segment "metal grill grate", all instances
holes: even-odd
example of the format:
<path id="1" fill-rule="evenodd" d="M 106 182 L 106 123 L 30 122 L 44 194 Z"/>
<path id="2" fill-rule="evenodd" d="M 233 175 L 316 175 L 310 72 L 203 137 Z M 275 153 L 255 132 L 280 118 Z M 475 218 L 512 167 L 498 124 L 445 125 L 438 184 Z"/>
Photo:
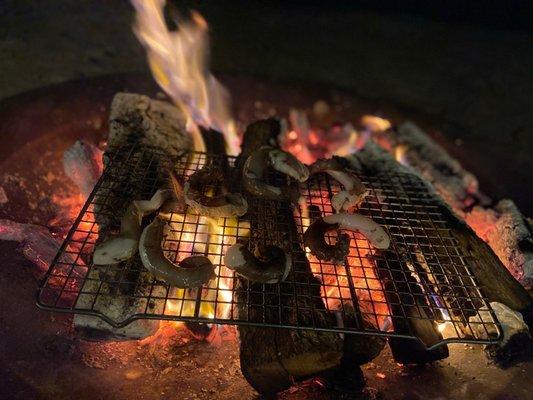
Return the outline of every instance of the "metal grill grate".
<path id="1" fill-rule="evenodd" d="M 352 233 L 351 248 L 344 267 L 323 262 L 306 253 L 308 260 L 296 259 L 293 271 L 284 283 L 272 285 L 248 284 L 223 265 L 223 257 L 228 247 L 251 234 L 264 230 L 259 236 L 266 243 L 275 235 L 288 233 L 294 248 L 302 248 L 302 234 L 314 214 L 331 215 L 330 197 L 341 188 L 325 174 L 318 174 L 299 187 L 304 201 L 292 211 L 288 206 L 252 199 L 247 216 L 239 219 L 223 218 L 216 221 L 188 212 L 181 214 L 172 211 L 165 216 L 168 220 L 163 247 L 168 258 L 175 261 L 192 254 L 207 255 L 216 267 L 216 278 L 201 289 L 177 289 L 153 278 L 137 257 L 114 266 L 96 266 L 91 263 L 93 250 L 100 236 L 119 229 L 121 217 L 132 199 L 149 199 L 156 190 L 168 181 L 167 171 L 172 165 L 183 180 L 203 166 L 208 156 L 202 153 L 188 153 L 172 162 L 156 149 L 133 146 L 116 150 L 102 176 L 74 224 L 42 283 L 38 295 L 38 305 L 45 309 L 98 316 L 113 326 L 119 327 L 141 318 L 227 324 L 244 324 L 285 328 L 310 329 L 412 338 L 416 336 L 411 328 L 413 320 L 432 320 L 444 334 L 442 342 L 427 344 L 431 348 L 447 342 L 493 342 L 500 338 L 500 328 L 488 303 L 483 297 L 468 268 L 469 260 L 462 251 L 424 183 L 411 175 L 400 173 L 360 177 L 371 192 L 357 212 L 369 216 L 387 230 L 393 241 L 389 250 L 378 253 L 360 234 Z M 296 230 L 292 221 L 276 221 L 272 230 L 271 207 L 286 207 L 283 211 L 293 214 Z M 317 324 L 314 318 L 292 318 L 308 312 L 324 315 L 331 323 L 327 326 Z M 209 158 L 230 170 L 235 160 L 217 155 Z M 301 272 L 308 264 L 317 280 L 307 278 Z M 312 296 L 318 297 L 300 302 L 298 296 Z M 311 309 L 291 310 L 304 304 Z M 313 290 L 300 290 L 307 285 L 314 285 Z M 292 303 L 283 300 L 295 297 Z"/>

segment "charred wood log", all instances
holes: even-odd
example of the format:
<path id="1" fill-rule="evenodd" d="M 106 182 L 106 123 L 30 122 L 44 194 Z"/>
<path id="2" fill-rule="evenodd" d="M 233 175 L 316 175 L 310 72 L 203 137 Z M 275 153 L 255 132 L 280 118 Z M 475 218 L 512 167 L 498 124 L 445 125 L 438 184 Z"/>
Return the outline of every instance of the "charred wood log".
<path id="1" fill-rule="evenodd" d="M 406 260 L 399 260 L 389 249 L 381 257 L 375 260 L 379 277 L 384 287 L 385 294 L 391 313 L 391 320 L 395 333 L 416 337 L 420 340 L 395 337 L 389 339 L 389 344 L 396 361 L 403 364 L 422 364 L 446 358 L 450 355 L 447 346 L 443 345 L 431 350 L 426 349 L 444 340 L 433 321 L 434 315 L 426 302 L 427 294 L 423 292 L 423 288 L 413 277 L 408 267 Z M 353 168 L 365 171 L 369 175 L 395 171 L 402 167 L 375 145 L 368 143 L 363 150 L 348 158 Z"/>
<path id="2" fill-rule="evenodd" d="M 531 224 L 516 206 L 512 200 L 505 199 L 500 201 L 493 208 L 485 208 L 481 206 L 476 206 L 464 216 L 465 221 L 476 233 L 480 237 L 492 248 L 494 252 L 515 278 L 527 289 L 531 289 L 533 285 L 533 230 Z"/>
<path id="3" fill-rule="evenodd" d="M 318 328 L 327 328 L 335 325 L 334 317 L 326 311 L 320 295 L 320 282 L 313 275 L 304 252 L 294 239 L 297 234 L 292 212 L 292 207 L 289 203 L 259 200 L 249 196 L 247 199 L 255 216 L 252 220 L 250 243 L 252 249 L 259 250 L 267 244 L 278 246 L 293 256 L 292 269 L 285 282 L 275 285 L 252 283 L 244 279 L 239 279 L 236 295 L 239 316 L 251 322 L 278 325 L 297 325 Z M 245 326 L 239 326 L 241 371 L 248 381 L 261 394 L 272 394 L 290 387 L 293 382 L 314 376 L 325 371 L 332 371 L 341 365 L 350 364 L 350 369 L 359 369 L 359 365 L 376 356 L 382 348 L 383 340 L 352 335 L 344 342 L 338 334 L 313 330 L 298 330 Z M 242 153 L 235 163 L 239 172 L 247 157 L 254 150 L 266 144 L 275 144 L 279 129 L 279 123 L 273 119 L 257 122 L 249 126 L 244 137 Z"/>
<path id="4" fill-rule="evenodd" d="M 431 201 L 439 205 L 439 211 L 444 217 L 459 247 L 466 251 L 471 262 L 470 270 L 479 285 L 484 296 L 491 302 L 498 302 L 521 314 L 531 329 L 531 317 L 533 306 L 533 301 L 530 295 L 510 273 L 486 243 L 478 237 L 475 233 L 466 223 L 456 216 L 446 203 L 434 192 Z M 378 173 L 382 171 L 394 171 L 401 174 L 410 174 L 410 178 L 417 179 L 423 184 L 424 180 L 413 171 L 400 165 L 384 151 L 372 143 L 367 143 L 364 149 L 349 158 L 355 166 L 362 167 L 369 173 Z M 405 354 L 404 342 L 400 339 L 390 340 L 390 345 Z M 465 307 L 474 311 L 480 304 L 470 304 Z M 429 191 L 433 193 L 433 188 L 428 186 Z M 438 337 L 439 333 L 435 332 L 433 337 Z M 415 332 L 421 329 L 414 327 Z"/>
<path id="5" fill-rule="evenodd" d="M 376 260 L 378 269 L 378 275 L 385 289 L 385 294 L 391 314 L 391 320 L 395 333 L 416 337 L 420 340 L 394 337 L 389 338 L 389 343 L 394 359 L 398 362 L 404 364 L 424 364 L 449 357 L 448 347 L 443 345 L 431 350 L 426 349 L 444 340 L 433 321 L 435 317 L 425 301 L 426 297 L 417 283 L 411 277 L 404 265 L 399 264 L 391 269 L 385 265 L 381 265 L 380 260 Z"/>
<path id="6" fill-rule="evenodd" d="M 134 143 L 138 143 L 148 146 L 158 147 L 171 158 L 181 155 L 183 151 L 192 149 L 192 141 L 185 128 L 186 119 L 179 109 L 166 101 L 154 100 L 143 95 L 124 93 L 119 93 L 114 97 L 111 107 L 109 126 L 108 145 L 107 153 L 112 152 L 114 148 Z"/>
<path id="7" fill-rule="evenodd" d="M 479 189 L 478 181 L 473 174 L 463 169 L 460 163 L 449 154 L 414 123 L 407 121 L 384 132 L 377 133 L 375 140 L 384 148 L 389 149 L 411 167 L 418 171 L 426 180 L 432 183 L 441 196 L 456 210 L 461 211 L 475 204 L 483 204 L 491 201 Z"/>
<path id="8" fill-rule="evenodd" d="M 493 206 L 490 199 L 481 192 L 476 177 L 464 169 L 458 161 L 451 156 L 427 134 L 412 122 L 405 122 L 394 128 L 377 134 L 372 138 L 381 146 L 400 157 L 427 180 L 432 183 L 435 189 L 459 217 L 463 218 L 467 223 L 491 248 L 505 266 L 522 285 L 529 289 L 533 284 L 533 236 L 530 224 L 511 200 L 505 199 Z"/>

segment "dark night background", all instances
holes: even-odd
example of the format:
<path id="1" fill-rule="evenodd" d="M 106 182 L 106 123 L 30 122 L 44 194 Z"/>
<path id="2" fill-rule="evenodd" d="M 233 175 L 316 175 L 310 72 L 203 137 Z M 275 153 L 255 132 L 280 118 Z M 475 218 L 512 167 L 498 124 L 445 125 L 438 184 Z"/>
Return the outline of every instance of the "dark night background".
<path id="1" fill-rule="evenodd" d="M 459 150 L 470 155 L 463 162 L 481 178 L 482 187 L 497 199 L 506 196 L 515 198 L 523 210 L 531 215 L 529 187 L 532 179 L 533 161 L 533 7 L 531 1 L 387 1 L 323 2 L 310 0 L 285 2 L 233 1 L 195 1 L 175 2 L 182 8 L 194 8 L 200 11 L 210 24 L 213 50 L 212 63 L 214 70 L 229 73 L 242 73 L 275 80 L 319 83 L 345 89 L 362 98 L 378 99 L 410 112 L 431 118 L 450 140 L 463 146 Z M 50 0 L 46 1 L 0 0 L 0 99 L 47 84 L 113 73 L 147 71 L 144 53 L 131 31 L 132 10 L 127 1 Z M 477 160 L 482 160 L 491 167 L 476 171 Z"/>

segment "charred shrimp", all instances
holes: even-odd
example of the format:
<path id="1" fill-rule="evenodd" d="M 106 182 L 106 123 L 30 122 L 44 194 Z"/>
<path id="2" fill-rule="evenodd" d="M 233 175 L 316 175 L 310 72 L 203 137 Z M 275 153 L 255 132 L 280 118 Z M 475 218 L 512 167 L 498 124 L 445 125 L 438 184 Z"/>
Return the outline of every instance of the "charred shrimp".
<path id="1" fill-rule="evenodd" d="M 333 230 L 342 230 L 359 231 L 366 237 L 373 246 L 379 249 L 387 249 L 390 245 L 390 238 L 382 227 L 368 217 L 356 214 L 340 213 L 331 215 L 318 219 L 311 224 L 304 234 L 304 243 L 310 249 L 312 254 L 318 258 L 325 261 L 332 261 L 338 264 L 342 263 L 349 251 L 349 245 L 350 239 L 348 235 L 340 232 L 337 241 L 333 246 L 327 243 L 325 237 L 326 233 Z"/>
<path id="2" fill-rule="evenodd" d="M 265 249 L 265 255 L 264 259 L 259 259 L 243 244 L 237 243 L 229 248 L 225 255 L 224 260 L 226 267 L 230 268 L 238 274 L 252 282 L 273 284 L 285 280 L 292 266 L 292 260 L 290 255 L 285 253 L 282 249 L 276 246 L 267 246 Z"/>
<path id="3" fill-rule="evenodd" d="M 186 258 L 175 264 L 165 257 L 161 244 L 163 240 L 164 221 L 157 216 L 152 223 L 146 227 L 142 233 L 139 243 L 139 252 L 142 263 L 155 277 L 168 283 L 169 285 L 180 288 L 191 288 L 198 287 L 208 282 L 215 276 L 214 271 L 214 266 L 208 258 L 204 256 L 191 256 Z"/>
<path id="4" fill-rule="evenodd" d="M 325 172 L 340 183 L 345 189 L 334 195 L 331 200 L 331 203 L 336 212 L 343 212 L 360 204 L 367 193 L 367 189 L 357 176 L 353 172 L 346 170 L 336 158 L 329 159 L 322 159 L 318 160 L 310 166 L 310 173 L 313 174 L 321 172 Z"/>
<path id="5" fill-rule="evenodd" d="M 263 146 L 250 154 L 244 165 L 243 172 L 243 184 L 246 190 L 253 195 L 259 197 L 272 200 L 281 200 L 297 202 L 299 197 L 298 191 L 295 187 L 287 188 L 281 188 L 266 183 L 266 178 L 269 167 L 299 181 L 303 182 L 308 179 L 309 173 L 308 168 L 290 154 L 274 148 L 270 146 Z"/>
<path id="6" fill-rule="evenodd" d="M 224 183 L 225 178 L 222 170 L 218 167 L 212 165 L 203 168 L 194 173 L 184 185 L 183 192 L 186 204 L 190 206 L 194 211 L 201 215 L 215 218 L 241 216 L 247 212 L 248 206 L 246 199 L 241 194 L 235 193 L 229 193 Z M 218 188 L 219 192 L 212 196 L 208 196 L 204 193 L 206 188 L 212 188 Z"/>
<path id="7" fill-rule="evenodd" d="M 166 190 L 159 190 L 154 194 L 150 200 L 138 200 L 134 201 L 130 204 L 121 220 L 120 233 L 116 236 L 110 237 L 97 245 L 93 254 L 93 263 L 96 265 L 112 265 L 128 259 L 135 255 L 138 249 L 138 243 L 141 232 L 141 224 L 143 217 L 158 210 L 166 200 L 172 197 L 172 190 L 164 189 Z"/>

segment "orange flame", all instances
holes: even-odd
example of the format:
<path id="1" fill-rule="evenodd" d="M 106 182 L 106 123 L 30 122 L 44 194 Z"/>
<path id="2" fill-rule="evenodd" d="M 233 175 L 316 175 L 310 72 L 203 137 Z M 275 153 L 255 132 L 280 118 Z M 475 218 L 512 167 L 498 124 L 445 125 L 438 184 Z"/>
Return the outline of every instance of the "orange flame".
<path id="1" fill-rule="evenodd" d="M 391 124 L 389 120 L 378 116 L 372 115 L 364 115 L 361 119 L 361 124 L 367 129 L 372 132 L 383 132 L 391 128 Z"/>
<path id="2" fill-rule="evenodd" d="M 403 144 L 399 144 L 394 150 L 394 155 L 396 160 L 400 163 L 407 166 L 410 164 L 407 160 L 406 156 L 409 149 L 407 145 Z"/>
<path id="3" fill-rule="evenodd" d="M 180 21 L 177 31 L 170 31 L 166 25 L 163 10 L 166 0 L 130 0 L 137 12 L 136 24 L 134 30 L 138 38 L 145 48 L 152 73 L 158 84 L 173 100 L 194 123 L 220 131 L 224 134 L 229 154 L 237 155 L 239 151 L 239 139 L 236 133 L 235 124 L 230 114 L 230 97 L 227 91 L 208 70 L 209 52 L 208 24 L 198 12 L 192 12 L 190 20 Z M 205 151 L 205 145 L 199 131 L 193 128 L 191 131 L 196 151 Z"/>

